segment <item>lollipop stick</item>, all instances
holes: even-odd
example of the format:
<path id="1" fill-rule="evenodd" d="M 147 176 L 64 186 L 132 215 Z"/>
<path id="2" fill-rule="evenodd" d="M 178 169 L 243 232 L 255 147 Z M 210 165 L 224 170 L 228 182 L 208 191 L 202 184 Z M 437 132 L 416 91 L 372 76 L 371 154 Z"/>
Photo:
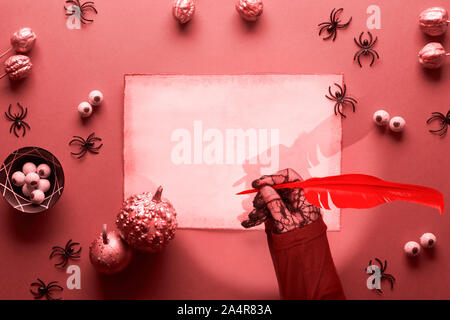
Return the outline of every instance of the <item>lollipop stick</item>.
<path id="1" fill-rule="evenodd" d="M 7 75 L 9 73 L 6 73 L 2 75 L 1 74 L 0 79 L 1 79 Z"/>
<path id="2" fill-rule="evenodd" d="M 0 55 L 0 59 L 1 58 L 11 51 L 12 49 L 12 47 L 10 47 L 10 48 Z"/>

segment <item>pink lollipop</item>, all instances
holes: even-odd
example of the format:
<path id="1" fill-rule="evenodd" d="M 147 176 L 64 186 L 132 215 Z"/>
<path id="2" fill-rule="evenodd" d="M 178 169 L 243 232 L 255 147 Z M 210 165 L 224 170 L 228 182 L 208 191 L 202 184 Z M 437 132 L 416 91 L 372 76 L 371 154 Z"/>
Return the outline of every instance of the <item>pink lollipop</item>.
<path id="1" fill-rule="evenodd" d="M 2 54 L 1 53 L 0 58 L 7 54 L 9 52 L 14 49 L 17 53 L 26 53 L 30 51 L 33 47 L 36 39 L 36 35 L 32 29 L 30 28 L 22 28 L 16 32 L 12 35 L 10 40 L 11 44 L 11 47 L 6 51 Z"/>
<path id="2" fill-rule="evenodd" d="M 445 8 L 437 7 L 433 7 L 425 10 L 420 13 L 419 18 L 419 25 L 423 32 L 431 36 L 439 36 L 445 33 L 448 27 L 449 19 L 448 13 Z"/>
<path id="3" fill-rule="evenodd" d="M 450 55 L 450 53 L 446 53 L 444 48 L 441 43 L 435 42 L 431 42 L 422 48 L 419 53 L 419 62 L 426 68 L 431 69 L 435 69 L 439 68 L 444 64 L 446 56 Z"/>
<path id="4" fill-rule="evenodd" d="M 0 79 L 7 75 L 8 75 L 11 80 L 19 80 L 28 77 L 32 69 L 32 65 L 31 60 L 28 56 L 20 55 L 15 55 L 8 58 L 5 62 L 5 74 L 1 75 Z"/>

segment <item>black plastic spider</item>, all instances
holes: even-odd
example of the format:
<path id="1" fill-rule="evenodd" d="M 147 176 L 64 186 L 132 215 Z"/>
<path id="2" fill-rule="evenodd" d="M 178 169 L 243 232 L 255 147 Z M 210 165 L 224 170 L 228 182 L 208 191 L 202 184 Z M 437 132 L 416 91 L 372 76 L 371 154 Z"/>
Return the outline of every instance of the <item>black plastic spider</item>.
<path id="1" fill-rule="evenodd" d="M 323 40 L 327 40 L 333 37 L 333 42 L 336 38 L 337 34 L 337 29 L 347 27 L 350 23 L 352 19 L 352 17 L 351 16 L 347 23 L 341 24 L 340 25 L 340 20 L 335 16 L 344 10 L 342 9 L 344 8 L 340 8 L 337 10 L 334 8 L 330 14 L 330 21 L 328 22 L 324 22 L 317 25 L 321 27 L 319 33 L 319 37 L 325 29 L 328 33 L 328 36 L 323 38 Z"/>
<path id="2" fill-rule="evenodd" d="M 77 156 L 78 159 L 84 156 L 88 151 L 92 153 L 97 154 L 99 153 L 99 149 L 104 145 L 102 144 L 98 145 L 100 146 L 95 147 L 95 142 L 98 141 L 102 141 L 102 139 L 100 138 L 95 136 L 95 133 L 91 133 L 86 140 L 79 136 L 73 136 L 74 140 L 73 138 L 69 143 L 69 145 L 76 144 L 80 145 L 80 151 L 77 153 L 71 152 L 72 156 Z"/>
<path id="3" fill-rule="evenodd" d="M 339 84 L 335 83 L 334 85 L 338 87 L 340 91 L 335 91 L 335 92 L 334 96 L 331 91 L 331 86 L 330 86 L 328 91 L 329 91 L 330 96 L 326 95 L 324 96 L 330 100 L 335 101 L 336 101 L 334 108 L 334 112 L 337 116 L 338 112 L 342 117 L 346 118 L 346 117 L 341 111 L 342 107 L 347 103 L 352 105 L 353 109 L 353 112 L 355 112 L 355 103 L 358 103 L 355 99 L 350 97 L 346 97 L 346 86 L 345 83 L 343 89 Z"/>
<path id="4" fill-rule="evenodd" d="M 450 124 L 450 109 L 445 116 L 444 114 L 443 114 L 439 112 L 432 112 L 432 117 L 427 120 L 427 124 L 428 124 L 435 120 L 439 120 L 441 124 L 441 128 L 436 130 L 429 130 L 429 132 L 433 133 L 438 134 L 441 136 L 445 135 L 447 133 L 448 127 Z"/>
<path id="5" fill-rule="evenodd" d="M 20 103 L 17 103 L 18 106 L 20 110 L 20 112 L 15 114 L 12 114 L 11 110 L 12 106 L 11 104 L 9 105 L 8 112 L 5 112 L 5 117 L 6 115 L 7 119 L 13 122 L 10 128 L 10 133 L 14 133 L 18 138 L 19 136 L 18 131 L 22 130 L 22 138 L 26 133 L 26 131 L 27 127 L 30 131 L 31 130 L 30 126 L 24 121 L 27 115 L 27 108 L 23 108 Z"/>
<path id="6" fill-rule="evenodd" d="M 390 274 L 386 273 L 385 272 L 385 271 L 387 267 L 387 263 L 386 259 L 384 262 L 384 266 L 381 260 L 377 258 L 375 258 L 375 260 L 379 266 L 380 272 L 380 281 L 385 280 L 385 279 L 389 281 L 390 282 L 391 290 L 393 290 L 394 284 L 396 280 L 395 277 Z M 382 290 L 377 288 L 376 290 L 380 293 L 383 293 Z M 372 264 L 372 260 L 369 261 L 369 266 L 373 265 Z M 373 270 L 371 274 L 373 274 L 376 272 L 374 271 Z"/>
<path id="7" fill-rule="evenodd" d="M 369 55 L 373 58 L 370 64 L 370 68 L 372 66 L 375 60 L 375 55 L 378 60 L 379 56 L 377 52 L 373 49 L 372 48 L 375 44 L 377 42 L 377 38 L 376 36 L 374 40 L 370 31 L 368 31 L 369 39 L 362 39 L 364 32 L 361 33 L 359 37 L 359 41 L 354 38 L 354 41 L 356 44 L 360 49 L 355 53 L 354 57 L 354 61 L 357 60 L 362 69 L 362 65 L 360 61 L 360 56 L 362 55 L 366 56 Z"/>
<path id="8" fill-rule="evenodd" d="M 31 283 L 31 287 L 30 292 L 34 295 L 34 299 L 40 299 L 44 297 L 48 300 L 61 300 L 61 298 L 56 299 L 52 297 L 52 292 L 56 290 L 63 291 L 63 289 L 61 286 L 57 285 L 58 281 L 53 281 L 46 285 L 43 281 L 38 278 L 36 282 Z M 37 287 L 37 291 L 33 291 L 33 287 Z"/>
<path id="9" fill-rule="evenodd" d="M 80 258 L 79 252 L 80 253 L 82 249 L 81 247 L 76 250 L 72 247 L 79 245 L 80 245 L 80 243 L 74 242 L 70 239 L 66 244 L 64 248 L 57 246 L 52 247 L 52 251 L 49 258 L 51 259 L 55 256 L 61 256 L 61 261 L 54 266 L 64 268 L 67 264 L 70 258 L 71 259 L 76 259 Z"/>
<path id="10" fill-rule="evenodd" d="M 80 12 L 80 21 L 84 24 L 86 24 L 86 22 L 92 23 L 94 20 L 86 18 L 84 15 L 85 14 L 87 10 L 92 9 L 97 15 L 98 13 L 94 5 L 94 2 L 90 1 L 81 4 L 79 0 L 65 0 L 66 4 L 70 4 L 79 8 Z M 64 8 L 66 11 L 66 16 L 70 16 L 74 14 L 75 12 L 74 8 L 69 9 L 64 6 Z"/>

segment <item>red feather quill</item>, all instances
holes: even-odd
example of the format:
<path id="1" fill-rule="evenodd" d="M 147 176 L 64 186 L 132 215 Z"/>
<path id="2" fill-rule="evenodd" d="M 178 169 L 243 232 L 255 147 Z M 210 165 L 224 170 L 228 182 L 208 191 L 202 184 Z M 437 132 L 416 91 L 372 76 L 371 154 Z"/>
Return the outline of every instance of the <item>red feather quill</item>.
<path id="1" fill-rule="evenodd" d="M 318 178 L 312 178 L 308 180 L 275 185 L 274 189 L 297 188 L 301 188 L 304 190 L 306 199 L 313 205 L 330 210 L 329 197 L 334 205 L 339 208 L 371 208 L 386 203 L 397 201 L 406 201 L 420 204 L 438 209 L 442 215 L 444 208 L 444 200 L 442 195 L 439 191 L 426 187 L 415 185 L 397 183 L 385 181 L 373 176 L 358 174 L 344 174 L 346 175 L 333 176 Z M 258 192 L 257 188 L 238 193 L 237 195 Z"/>

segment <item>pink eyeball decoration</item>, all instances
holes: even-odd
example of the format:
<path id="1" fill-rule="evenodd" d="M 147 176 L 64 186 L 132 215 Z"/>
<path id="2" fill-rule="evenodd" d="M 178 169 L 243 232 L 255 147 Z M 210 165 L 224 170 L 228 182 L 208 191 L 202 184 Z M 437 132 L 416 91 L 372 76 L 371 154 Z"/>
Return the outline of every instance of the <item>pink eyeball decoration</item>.
<path id="1" fill-rule="evenodd" d="M 389 122 L 390 117 L 389 113 L 384 110 L 379 110 L 375 112 L 373 116 L 373 121 L 379 126 L 384 126 L 388 124 Z"/>
<path id="2" fill-rule="evenodd" d="M 33 187 L 37 187 L 38 183 L 40 179 L 38 174 L 34 172 L 29 172 L 25 177 L 25 182 L 28 186 Z"/>
<path id="3" fill-rule="evenodd" d="M 37 189 L 38 189 L 45 193 L 50 189 L 51 185 L 49 181 L 50 180 L 44 179 L 40 179 L 37 185 Z"/>
<path id="4" fill-rule="evenodd" d="M 394 132 L 401 132 L 404 130 L 406 123 L 404 119 L 401 117 L 397 116 L 395 117 L 394 117 L 390 120 L 389 125 L 390 129 Z"/>
<path id="5" fill-rule="evenodd" d="M 36 171 L 40 178 L 48 178 L 50 176 L 51 172 L 51 171 L 50 167 L 46 164 L 41 164 L 37 167 Z"/>
<path id="6" fill-rule="evenodd" d="M 181 24 L 185 24 L 191 20 L 194 14 L 195 10 L 195 1 L 193 0 L 175 0 L 173 3 L 173 15 L 176 20 Z"/>
<path id="7" fill-rule="evenodd" d="M 32 191 L 29 197 L 30 197 L 30 199 L 31 203 L 36 204 L 40 204 L 44 201 L 45 197 L 45 196 L 44 192 L 38 189 L 37 189 L 33 191 Z"/>
<path id="8" fill-rule="evenodd" d="M 35 164 L 31 162 L 28 162 L 24 164 L 22 168 L 22 172 L 26 175 L 31 172 L 36 172 L 37 170 L 37 168 Z"/>
<path id="9" fill-rule="evenodd" d="M 7 59 L 4 63 L 5 69 L 5 74 L 1 75 L 0 79 L 7 75 L 11 80 L 15 81 L 23 79 L 29 76 L 32 69 L 32 65 L 31 60 L 29 57 L 22 55 L 13 55 Z"/>
<path id="10" fill-rule="evenodd" d="M 11 181 L 15 186 L 20 187 L 24 185 L 25 183 L 25 175 L 24 173 L 20 171 L 15 171 L 11 177 Z"/>
<path id="11" fill-rule="evenodd" d="M 420 238 L 420 243 L 423 248 L 433 248 L 436 243 L 436 237 L 434 234 L 430 233 L 424 233 Z"/>
<path id="12" fill-rule="evenodd" d="M 254 21 L 255 21 L 262 15 L 263 11 L 263 4 L 262 0 L 239 0 L 237 4 L 236 5 L 236 9 L 239 14 L 244 20 L 253 22 Z"/>
<path id="13" fill-rule="evenodd" d="M 417 256 L 420 252 L 420 247 L 418 243 L 414 241 L 410 241 L 406 243 L 404 247 L 404 251 L 409 257 L 413 257 Z"/>
<path id="14" fill-rule="evenodd" d="M 90 117 L 92 115 L 93 109 L 91 104 L 87 102 L 83 102 L 78 105 L 78 112 L 81 117 L 84 118 Z"/>
<path id="15" fill-rule="evenodd" d="M 439 36 L 445 33 L 447 29 L 449 21 L 448 18 L 448 12 L 444 8 L 438 7 L 433 7 L 425 10 L 420 13 L 419 18 L 419 25 L 422 31 L 426 34 L 432 36 Z"/>
<path id="16" fill-rule="evenodd" d="M 419 55 L 419 62 L 426 68 L 431 69 L 435 69 L 439 68 L 444 64 L 446 56 L 447 55 L 444 48 L 441 43 L 435 42 L 431 42 L 426 45 L 420 50 Z"/>
<path id="17" fill-rule="evenodd" d="M 88 100 L 89 104 L 90 104 L 93 106 L 98 106 L 102 103 L 103 99 L 103 95 L 101 91 L 97 90 L 94 90 L 89 93 Z"/>
<path id="18" fill-rule="evenodd" d="M 35 189 L 26 184 L 25 183 L 22 187 L 22 193 L 24 196 L 29 198 L 31 194 L 31 192 L 35 190 Z"/>
<path id="19" fill-rule="evenodd" d="M 16 32 L 12 35 L 10 40 L 13 48 L 16 52 L 21 53 L 26 53 L 30 51 L 33 47 L 37 36 L 36 35 L 34 31 L 30 28 L 22 28 Z"/>

